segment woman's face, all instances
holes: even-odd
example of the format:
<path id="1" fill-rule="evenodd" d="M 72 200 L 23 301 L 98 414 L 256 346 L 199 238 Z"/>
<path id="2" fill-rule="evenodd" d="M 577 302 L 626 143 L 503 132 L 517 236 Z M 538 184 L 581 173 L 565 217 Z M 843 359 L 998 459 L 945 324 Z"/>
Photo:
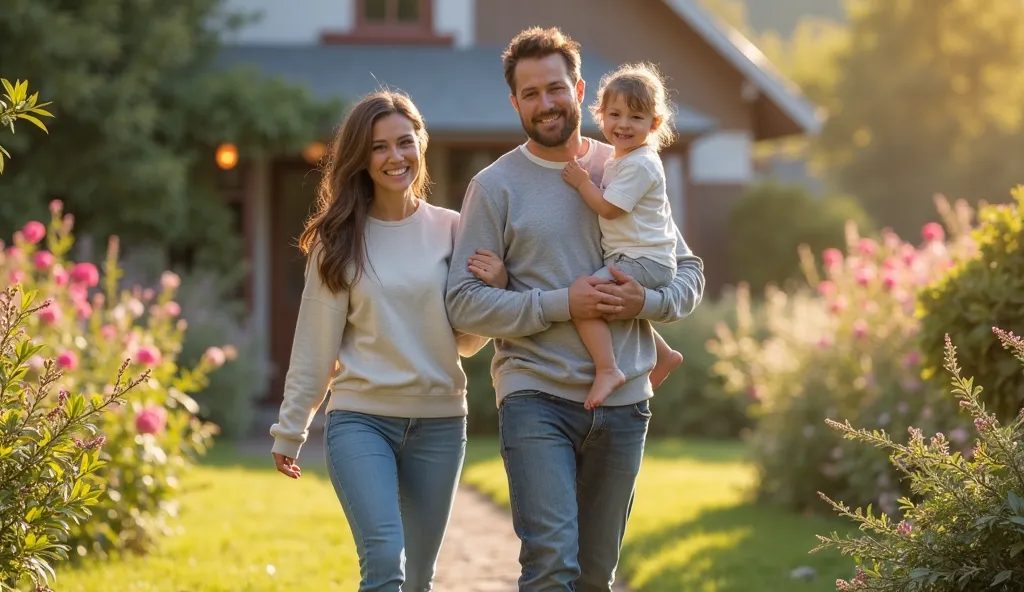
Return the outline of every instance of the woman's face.
<path id="1" fill-rule="evenodd" d="M 415 180 L 420 168 L 420 149 L 418 137 L 412 121 L 400 114 L 394 113 L 380 118 L 373 124 L 371 149 L 368 170 L 378 194 L 404 194 Z"/>

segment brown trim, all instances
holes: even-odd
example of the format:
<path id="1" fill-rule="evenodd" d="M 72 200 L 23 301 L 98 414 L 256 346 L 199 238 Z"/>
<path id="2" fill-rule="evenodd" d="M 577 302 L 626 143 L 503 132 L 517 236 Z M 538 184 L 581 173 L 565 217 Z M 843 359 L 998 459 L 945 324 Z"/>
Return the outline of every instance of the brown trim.
<path id="1" fill-rule="evenodd" d="M 325 31 L 320 34 L 320 41 L 324 44 L 389 44 L 450 46 L 455 42 L 452 35 L 438 35 L 434 32 L 433 19 L 433 0 L 418 0 L 418 21 L 405 23 L 398 21 L 398 0 L 386 0 L 385 18 L 384 22 L 371 22 L 366 19 L 364 4 L 365 0 L 355 0 L 355 29 L 351 32 L 341 32 Z"/>

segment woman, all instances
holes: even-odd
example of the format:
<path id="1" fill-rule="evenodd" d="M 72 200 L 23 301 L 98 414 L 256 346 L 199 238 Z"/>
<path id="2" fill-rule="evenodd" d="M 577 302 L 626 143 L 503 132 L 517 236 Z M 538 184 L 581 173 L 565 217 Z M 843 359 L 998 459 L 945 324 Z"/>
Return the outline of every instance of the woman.
<path id="1" fill-rule="evenodd" d="M 274 459 L 279 472 L 296 479 L 302 475 L 296 461 L 314 415 L 329 391 L 325 432 L 326 456 L 330 477 L 348 520 L 358 550 L 361 574 L 360 592 L 429 592 L 464 458 L 466 437 L 466 378 L 458 357 L 474 355 L 487 341 L 480 337 L 455 334 L 448 321 L 443 297 L 459 213 L 425 203 L 427 133 L 418 110 L 406 95 L 381 91 L 363 99 L 351 109 L 335 139 L 319 189 L 316 213 L 309 219 L 298 243 L 307 260 L 307 271 L 279 419 L 272 427 Z"/>

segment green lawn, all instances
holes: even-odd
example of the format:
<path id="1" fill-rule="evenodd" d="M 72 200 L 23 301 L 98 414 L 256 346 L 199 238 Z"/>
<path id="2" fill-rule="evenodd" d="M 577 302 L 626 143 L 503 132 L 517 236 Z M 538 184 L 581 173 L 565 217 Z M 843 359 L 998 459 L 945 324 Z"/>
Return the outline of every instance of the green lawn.
<path id="1" fill-rule="evenodd" d="M 852 561 L 835 553 L 807 554 L 817 544 L 814 534 L 825 534 L 846 526 L 833 519 L 802 517 L 744 503 L 743 491 L 753 480 L 753 470 L 743 462 L 743 449 L 739 444 L 699 442 L 659 441 L 649 443 L 626 536 L 620 572 L 636 592 L 770 592 L 833 591 L 836 578 L 852 576 Z M 507 482 L 495 440 L 473 438 L 464 479 L 507 506 L 508 502 Z M 800 566 L 812 566 L 818 573 L 812 582 L 792 580 L 789 572 Z"/>
<path id="2" fill-rule="evenodd" d="M 242 456 L 224 447 L 218 448 L 186 478 L 180 534 L 168 539 L 149 557 L 128 559 L 59 571 L 58 592 L 142 591 L 165 592 L 215 592 L 299 590 L 356 590 L 359 578 L 355 552 L 345 520 L 320 462 L 307 461 L 302 479 L 296 483 L 275 473 L 268 458 Z M 771 592 L 832 591 L 836 577 L 850 577 L 850 560 L 836 555 L 807 555 L 815 543 L 814 534 L 827 532 L 843 524 L 819 518 L 805 518 L 744 504 L 741 492 L 752 480 L 752 470 L 743 462 L 741 446 L 725 443 L 662 441 L 649 444 L 624 548 L 621 572 L 637 592 Z M 507 486 L 495 439 L 472 436 L 463 478 L 507 506 Z M 815 582 L 799 582 L 789 579 L 791 569 L 810 564 L 819 572 Z"/>
<path id="3" fill-rule="evenodd" d="M 325 471 L 312 462 L 303 466 L 303 477 L 295 482 L 275 472 L 269 454 L 257 458 L 243 457 L 219 447 L 186 478 L 180 534 L 167 539 L 154 555 L 89 566 L 84 569 L 58 571 L 57 592 L 260 592 L 306 590 L 357 590 L 359 580 L 357 557 L 348 527 Z"/>

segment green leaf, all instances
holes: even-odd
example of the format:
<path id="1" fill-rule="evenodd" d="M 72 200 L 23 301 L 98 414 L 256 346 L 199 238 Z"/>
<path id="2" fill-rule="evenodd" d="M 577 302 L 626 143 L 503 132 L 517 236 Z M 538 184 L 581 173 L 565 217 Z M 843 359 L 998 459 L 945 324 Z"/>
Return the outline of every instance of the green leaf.
<path id="1" fill-rule="evenodd" d="M 921 580 L 930 575 L 932 570 L 928 568 L 915 568 L 909 574 L 912 579 L 917 580 Z"/>
<path id="2" fill-rule="evenodd" d="M 990 586 L 995 586 L 1003 582 L 1010 580 L 1012 574 L 1012 570 L 1004 570 L 998 574 L 990 585 Z"/>
<path id="3" fill-rule="evenodd" d="M 1010 547 L 1009 552 L 1009 557 L 1012 558 L 1019 554 L 1024 548 L 1024 543 L 1016 543 Z"/>
<path id="4" fill-rule="evenodd" d="M 49 133 L 45 125 L 42 121 L 35 117 L 31 115 L 24 113 L 20 113 L 16 116 L 21 119 L 25 119 L 29 121 L 41 129 L 48 134 Z"/>
<path id="5" fill-rule="evenodd" d="M 6 90 L 8 96 L 14 101 L 16 93 L 14 88 L 7 79 L 0 79 L 3 85 Z"/>
<path id="6" fill-rule="evenodd" d="M 1014 523 L 1024 526 L 1024 516 L 1012 516 L 1008 518 L 1008 520 Z"/>
<path id="7" fill-rule="evenodd" d="M 100 408 L 103 404 L 103 397 L 99 394 L 93 394 L 91 397 L 91 403 L 94 409 Z"/>
<path id="8" fill-rule="evenodd" d="M 29 308 L 34 301 L 37 295 L 37 290 L 31 290 L 22 293 L 21 306 L 23 310 Z"/>
<path id="9" fill-rule="evenodd" d="M 1009 506 L 1014 513 L 1019 516 L 1024 516 L 1024 498 L 1020 497 L 1016 492 L 1010 490 L 1007 501 Z"/>

